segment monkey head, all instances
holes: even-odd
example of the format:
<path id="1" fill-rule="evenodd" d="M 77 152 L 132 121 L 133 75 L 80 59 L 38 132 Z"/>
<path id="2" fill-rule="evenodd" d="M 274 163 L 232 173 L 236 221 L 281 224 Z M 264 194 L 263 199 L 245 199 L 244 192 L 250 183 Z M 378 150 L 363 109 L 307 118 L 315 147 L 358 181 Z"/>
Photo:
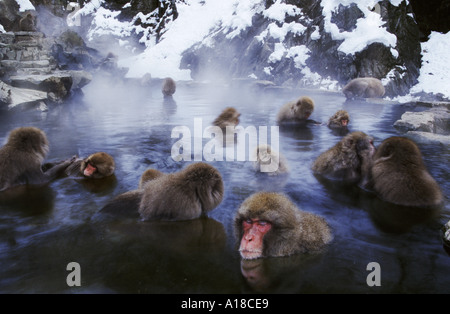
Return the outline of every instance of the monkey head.
<path id="1" fill-rule="evenodd" d="M 109 176 L 113 174 L 115 169 L 115 164 L 114 160 L 112 156 L 106 153 L 102 152 L 98 152 L 91 155 L 82 161 L 80 171 L 85 177 L 97 179 Z"/>
<path id="2" fill-rule="evenodd" d="M 311 115 L 314 110 L 314 102 L 310 97 L 304 96 L 298 99 L 295 104 L 294 107 L 295 116 L 300 119 L 308 119 Z"/>
<path id="3" fill-rule="evenodd" d="M 139 188 L 143 188 L 144 184 L 155 179 L 160 177 L 164 175 L 164 173 L 158 170 L 154 169 L 147 169 L 141 176 L 139 184 Z"/>
<path id="4" fill-rule="evenodd" d="M 274 256 L 286 256 L 310 250 L 315 250 L 332 240 L 331 233 L 328 226 L 325 221 L 321 218 L 312 214 L 300 211 L 290 200 L 287 196 L 279 193 L 267 192 L 260 192 L 254 194 L 245 200 L 239 208 L 234 220 L 234 225 L 235 235 L 240 241 L 239 250 L 240 254 L 243 259 L 253 259 Z"/>
<path id="5" fill-rule="evenodd" d="M 49 143 L 47 138 L 44 132 L 38 128 L 32 127 L 23 127 L 12 130 L 9 135 L 7 145 L 13 145 L 17 150 L 25 152 L 30 154 L 34 154 L 38 156 L 41 163 L 42 163 L 49 151 Z"/>
<path id="6" fill-rule="evenodd" d="M 224 189 L 222 177 L 217 169 L 207 163 L 199 162 L 187 166 L 181 173 L 186 185 L 192 188 L 200 201 L 203 213 L 210 211 L 219 205 L 223 198 Z"/>
<path id="7" fill-rule="evenodd" d="M 213 124 L 218 126 L 223 127 L 234 125 L 238 125 L 240 121 L 239 118 L 241 114 L 234 108 L 232 107 L 228 107 L 223 110 L 223 111 L 216 119 L 213 123 Z"/>
<path id="8" fill-rule="evenodd" d="M 347 127 L 350 120 L 348 112 L 344 110 L 339 110 L 329 119 L 328 126 L 331 127 L 340 127 L 344 128 Z"/>

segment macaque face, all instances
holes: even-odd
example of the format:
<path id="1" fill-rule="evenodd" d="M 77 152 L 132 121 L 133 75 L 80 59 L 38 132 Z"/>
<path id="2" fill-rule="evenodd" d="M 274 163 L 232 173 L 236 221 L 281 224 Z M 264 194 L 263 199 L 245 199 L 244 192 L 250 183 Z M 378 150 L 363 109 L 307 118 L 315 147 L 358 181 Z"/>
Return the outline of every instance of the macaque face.
<path id="1" fill-rule="evenodd" d="M 348 126 L 348 122 L 350 122 L 346 119 L 341 119 L 341 126 L 344 127 Z"/>
<path id="2" fill-rule="evenodd" d="M 92 166 L 89 162 L 88 164 L 87 162 L 86 167 L 83 172 L 83 175 L 87 177 L 91 177 L 93 174 L 97 172 L 97 168 L 94 166 Z"/>
<path id="3" fill-rule="evenodd" d="M 265 234 L 271 229 L 272 225 L 270 222 L 262 220 L 248 218 L 242 222 L 242 226 L 244 233 L 241 241 L 239 250 L 242 258 L 247 259 L 254 259 L 262 257 L 263 249 L 263 239 Z"/>

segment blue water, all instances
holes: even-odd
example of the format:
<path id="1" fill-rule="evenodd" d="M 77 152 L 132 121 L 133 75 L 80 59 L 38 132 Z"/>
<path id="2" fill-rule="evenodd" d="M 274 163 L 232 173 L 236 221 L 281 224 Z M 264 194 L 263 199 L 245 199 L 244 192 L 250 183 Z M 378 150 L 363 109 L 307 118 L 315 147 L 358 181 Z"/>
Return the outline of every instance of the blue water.
<path id="1" fill-rule="evenodd" d="M 222 203 L 205 218 L 187 222 L 144 222 L 127 219 L 119 220 L 104 219 L 97 212 L 116 195 L 137 188 L 141 173 L 150 166 L 166 173 L 181 170 L 188 162 L 171 159 L 171 147 L 178 138 L 171 138 L 173 127 L 186 126 L 194 133 L 194 118 L 201 118 L 205 129 L 225 107 L 232 106 L 242 112 L 240 126 L 274 126 L 278 108 L 286 102 L 307 94 L 315 100 L 316 108 L 310 119 L 323 122 L 341 107 L 349 111 L 351 118 L 349 129 L 362 131 L 374 137 L 376 146 L 387 137 L 400 134 L 392 126 L 405 110 L 420 110 L 388 102 L 345 102 L 345 98 L 338 93 L 304 90 L 292 92 L 268 92 L 239 90 L 220 85 L 180 84 L 172 101 L 164 100 L 158 86 L 144 88 L 130 83 L 93 81 L 83 89 L 84 95 L 64 104 L 50 106 L 48 113 L 30 109 L 23 112 L 2 112 L 0 116 L 0 141 L 4 142 L 9 131 L 16 127 L 31 125 L 44 129 L 50 141 L 49 162 L 76 155 L 84 156 L 97 151 L 109 152 L 116 160 L 115 177 L 100 186 L 92 186 L 67 178 L 58 179 L 46 187 L 31 189 L 19 197 L 0 198 L 0 293 L 246 293 L 253 292 L 288 293 L 450 293 L 450 257 L 443 247 L 439 228 L 450 218 L 449 148 L 436 144 L 420 144 L 427 168 L 440 185 L 446 197 L 445 205 L 434 215 L 410 209 L 398 209 L 380 201 L 372 194 L 353 186 L 342 186 L 321 182 L 311 173 L 310 166 L 319 154 L 341 139 L 325 126 L 310 126 L 300 130 L 280 130 L 280 150 L 289 162 L 290 174 L 285 180 L 257 179 L 250 161 L 216 161 L 210 162 L 222 173 L 226 192 Z M 273 190 L 286 193 L 301 209 L 323 216 L 333 228 L 334 240 L 327 249 L 319 254 L 240 262 L 233 233 L 233 217 L 241 202 L 251 194 L 261 190 Z M 366 269 L 369 262 L 378 262 L 381 268 L 381 287 L 369 287 L 365 281 L 369 273 Z M 75 261 L 81 266 L 81 287 L 68 287 L 66 265 Z"/>

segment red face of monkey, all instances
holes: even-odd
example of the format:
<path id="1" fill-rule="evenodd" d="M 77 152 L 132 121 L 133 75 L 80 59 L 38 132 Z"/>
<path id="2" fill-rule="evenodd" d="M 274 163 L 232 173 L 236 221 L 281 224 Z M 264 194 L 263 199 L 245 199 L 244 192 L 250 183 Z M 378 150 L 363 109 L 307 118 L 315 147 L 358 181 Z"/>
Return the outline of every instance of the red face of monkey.
<path id="1" fill-rule="evenodd" d="M 263 220 L 253 219 L 247 219 L 242 222 L 242 225 L 244 233 L 241 241 L 239 250 L 241 255 L 245 259 L 254 259 L 258 258 L 262 256 L 263 248 L 263 237 L 272 227 L 271 223 Z"/>
<path id="2" fill-rule="evenodd" d="M 343 126 L 343 127 L 348 125 L 348 120 L 346 119 L 342 119 L 341 122 L 341 126 Z"/>
<path id="3" fill-rule="evenodd" d="M 97 170 L 97 168 L 93 166 L 89 163 L 87 163 L 87 165 L 83 172 L 84 176 L 89 177 L 91 177 Z"/>

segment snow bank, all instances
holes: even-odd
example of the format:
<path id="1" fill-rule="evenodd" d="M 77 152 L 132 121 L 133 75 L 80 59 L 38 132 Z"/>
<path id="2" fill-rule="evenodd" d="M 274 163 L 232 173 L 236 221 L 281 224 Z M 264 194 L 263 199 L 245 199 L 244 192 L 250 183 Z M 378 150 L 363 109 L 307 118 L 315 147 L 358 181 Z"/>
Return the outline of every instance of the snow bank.
<path id="1" fill-rule="evenodd" d="M 449 81 L 450 65 L 450 32 L 445 34 L 436 32 L 432 32 L 429 37 L 428 41 L 421 44 L 422 52 L 422 65 L 417 83 L 410 91 L 412 94 L 421 92 L 438 94 L 439 93 L 444 94 L 445 97 L 450 98 L 450 85 Z"/>
<path id="2" fill-rule="evenodd" d="M 35 10 L 35 8 L 29 0 L 16 0 L 16 1 L 19 6 L 19 11 L 22 12 L 29 10 Z"/>

